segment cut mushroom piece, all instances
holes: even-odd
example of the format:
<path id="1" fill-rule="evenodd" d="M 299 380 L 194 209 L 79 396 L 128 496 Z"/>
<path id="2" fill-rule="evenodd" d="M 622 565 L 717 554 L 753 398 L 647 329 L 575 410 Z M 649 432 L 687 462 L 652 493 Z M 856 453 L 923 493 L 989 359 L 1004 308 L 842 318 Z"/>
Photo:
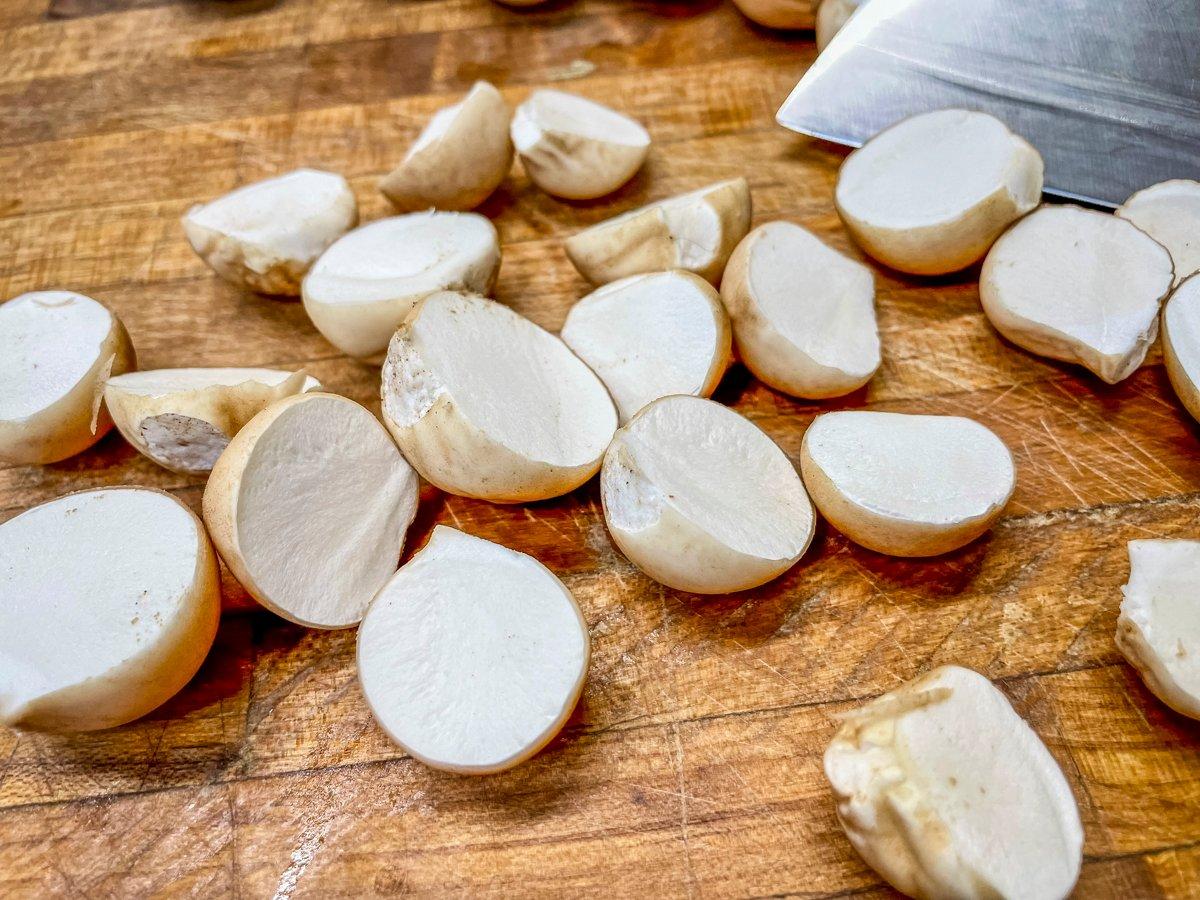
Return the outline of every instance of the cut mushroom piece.
<path id="1" fill-rule="evenodd" d="M 1157 334 L 1159 306 L 1174 282 L 1171 257 L 1167 250 L 1131 223 L 1118 217 L 1071 206 L 1045 206 L 1018 223 L 995 244 L 983 265 L 979 287 L 983 309 L 995 328 L 1012 343 L 1039 355 L 1083 365 L 1109 384 L 1119 382 L 1139 367 Z"/>
<path id="2" fill-rule="evenodd" d="M 1128 543 L 1131 570 L 1128 583 L 1124 586 L 1115 639 L 1118 648 L 1139 673 L 1150 690 L 1165 704 L 1185 716 L 1200 720 L 1200 540 L 1135 540 Z"/>
<path id="3" fill-rule="evenodd" d="M 1000 515 L 1015 489 L 1015 469 L 1010 451 L 992 431 L 970 419 L 950 416 L 916 415 L 862 411 L 839 411 L 820 416 L 808 427 L 801 449 L 801 469 L 807 489 L 821 514 L 851 539 L 869 549 L 894 556 L 925 557 L 951 552 L 982 535 Z"/>
<path id="4" fill-rule="evenodd" d="M 650 403 L 616 434 L 605 456 L 601 480 L 603 508 L 608 529 L 620 550 L 651 578 L 677 590 L 703 594 L 731 593 L 759 586 L 789 570 L 807 550 L 814 532 L 814 512 L 798 474 L 779 446 L 747 419 L 714 401 L 686 396 L 669 396 Z"/>
<path id="5" fill-rule="evenodd" d="M 887 128 L 849 156 L 840 169 L 835 195 L 836 206 L 851 235 L 868 254 L 896 270 L 914 274 L 933 275 L 958 271 L 981 259 L 1005 228 L 1038 205 L 1043 183 L 1043 161 L 1035 149 L 996 118 L 984 113 L 950 109 L 913 116 Z"/>
<path id="6" fill-rule="evenodd" d="M 422 298 L 444 289 L 486 294 L 493 289 L 502 257 L 496 231 L 489 219 L 476 214 L 429 211 L 380 220 L 361 227 L 337 242 L 320 258 L 303 282 L 303 304 L 315 326 L 332 344 L 350 355 L 364 357 L 383 352 L 395 331 Z"/>
<path id="7" fill-rule="evenodd" d="M 744 16 L 757 24 L 768 28 L 784 30 L 793 30 L 811 28 L 814 22 L 814 5 L 817 0 L 734 0 L 734 4 Z"/>
<path id="8" fill-rule="evenodd" d="M 110 378 L 104 388 L 105 403 L 119 431 L 133 447 L 159 465 L 181 474 L 204 474 L 210 471 L 229 441 L 254 415 L 276 400 L 321 387 L 319 381 L 302 373 L 258 368 L 191 368 L 141 371 Z"/>
<path id="9" fill-rule="evenodd" d="M 407 458 L 428 481 L 451 493 L 499 502 L 518 502 L 543 499 L 566 493 L 587 481 L 596 471 L 617 424 L 617 413 L 607 392 L 595 374 L 556 337 L 506 307 L 481 297 L 441 291 L 426 298 L 394 335 L 383 368 L 381 389 L 385 422 Z"/>
<path id="10" fill-rule="evenodd" d="M 501 183 L 512 165 L 513 149 L 509 134 L 510 111 L 499 91 L 487 81 L 478 81 L 460 102 L 438 111 L 419 135 L 400 164 L 380 182 L 380 189 L 399 210 L 408 211 L 436 208 L 440 210 L 469 210 L 481 204 Z"/>
<path id="11" fill-rule="evenodd" d="M 394 575 L 373 601 L 358 632 L 358 678 L 373 715 L 390 737 L 413 757 L 435 769 L 479 776 L 508 769 L 532 757 L 558 733 L 577 703 L 587 672 L 590 646 L 589 631 L 574 597 L 558 578 L 533 557 L 445 526 L 436 526 L 426 546 Z"/>
<path id="12" fill-rule="evenodd" d="M 265 607 L 296 623 L 315 628 L 342 628 L 358 623 L 375 593 L 396 571 L 405 536 L 417 508 L 418 478 L 375 417 L 363 407 L 344 397 L 314 392 L 283 398 L 260 412 L 236 434 L 215 465 L 203 496 L 204 519 L 221 556 L 243 587 Z"/>
<path id="13" fill-rule="evenodd" d="M 566 253 L 577 270 L 593 284 L 602 284 L 633 275 L 670 269 L 683 269 L 699 275 L 714 284 L 718 282 L 733 249 L 748 231 L 751 217 L 751 197 L 746 179 L 738 178 L 651 204 L 600 223 L 569 238 L 565 245 Z"/>
<path id="14" fill-rule="evenodd" d="M 1135 193 L 1116 211 L 1117 215 L 1132 222 L 1166 247 L 1172 257 L 1177 281 L 1200 271 L 1200 181 L 1178 179 L 1163 182 Z"/>
<path id="15" fill-rule="evenodd" d="M 719 295 L 709 283 L 689 272 L 673 271 L 629 277 L 601 287 L 572 306 L 560 335 L 570 348 L 597 373 L 611 393 L 623 423 L 652 400 L 675 393 L 710 397 L 730 363 L 732 341 L 728 318 Z"/>
<path id="16" fill-rule="evenodd" d="M 192 249 L 220 276 L 233 284 L 266 294 L 298 296 L 300 282 L 315 260 L 332 244 L 358 222 L 356 198 L 346 180 L 340 175 L 311 169 L 299 169 L 284 175 L 250 184 L 206 204 L 194 206 L 181 220 Z"/>
<path id="17" fill-rule="evenodd" d="M 584 97 L 556 90 L 538 90 L 517 107 L 511 126 L 512 141 L 530 178 L 541 190 L 558 197 L 581 200 L 601 197 L 616 190 L 630 180 L 646 159 L 651 139 L 645 128 L 634 119 Z"/>
<path id="18" fill-rule="evenodd" d="M 833 38 L 852 17 L 866 4 L 868 0 L 821 0 L 816 16 L 816 44 L 819 51 L 823 51 Z"/>
<path id="19" fill-rule="evenodd" d="M 1182 404 L 1196 420 L 1200 422 L 1200 274 L 1190 277 L 1177 287 L 1165 306 L 1162 317 L 1163 353 L 1166 369 L 1171 383 Z"/>
<path id="20" fill-rule="evenodd" d="M 67 291 L 46 291 L 23 294 L 0 305 L 0 464 L 44 464 L 62 460 L 92 447 L 113 425 L 102 403 L 105 378 L 134 369 L 137 361 L 127 332 L 115 314 L 93 299 Z"/>
<path id="21" fill-rule="evenodd" d="M 732 322 L 740 357 L 755 376 L 772 387 L 797 397 L 821 399 L 844 395 L 865 385 L 880 367 L 881 351 L 874 306 L 874 277 L 869 269 L 831 249 L 803 227 L 779 220 L 758 227 L 739 244 L 730 259 L 720 289 Z"/>
<path id="22" fill-rule="evenodd" d="M 219 578 L 215 554 L 200 521 L 188 508 L 166 492 L 123 486 L 75 493 L 37 506 L 0 525 L 0 605 L 4 610 L 4 627 L 0 629 L 0 724 L 22 729 L 59 732 L 95 730 L 117 726 L 143 716 L 177 693 L 196 673 L 214 641 L 220 613 Z"/>
<path id="23" fill-rule="evenodd" d="M 949 665 L 934 670 L 844 715 L 842 725 L 824 755 L 824 768 L 837 802 L 837 816 L 851 843 L 869 865 L 899 891 L 917 898 L 1061 900 L 1070 894 L 1081 868 L 1083 831 L 1076 802 L 1061 769 L 1039 738 L 988 679 L 969 669 Z"/>

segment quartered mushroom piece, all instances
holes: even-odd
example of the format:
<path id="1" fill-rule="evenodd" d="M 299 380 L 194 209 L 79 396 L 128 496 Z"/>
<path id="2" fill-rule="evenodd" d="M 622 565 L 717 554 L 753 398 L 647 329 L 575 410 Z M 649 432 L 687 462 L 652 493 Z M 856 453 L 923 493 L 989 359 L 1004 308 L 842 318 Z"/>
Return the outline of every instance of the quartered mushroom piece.
<path id="1" fill-rule="evenodd" d="M 1116 215 L 1129 220 L 1167 248 L 1172 257 L 1177 281 L 1200 271 L 1200 182 L 1184 179 L 1176 179 L 1163 182 L 1136 192 L 1116 211 Z"/>
<path id="2" fill-rule="evenodd" d="M 1178 286 L 1165 305 L 1162 316 L 1163 355 L 1169 379 L 1182 404 L 1196 420 L 1200 422 L 1200 274 L 1187 279 Z"/>

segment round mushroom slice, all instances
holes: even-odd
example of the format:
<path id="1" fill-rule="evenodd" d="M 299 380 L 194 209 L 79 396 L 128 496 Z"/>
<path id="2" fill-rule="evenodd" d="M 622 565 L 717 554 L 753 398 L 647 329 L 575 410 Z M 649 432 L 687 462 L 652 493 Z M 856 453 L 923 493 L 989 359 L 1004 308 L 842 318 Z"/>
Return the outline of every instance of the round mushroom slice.
<path id="1" fill-rule="evenodd" d="M 380 182 L 380 189 L 399 210 L 408 211 L 436 208 L 442 210 L 469 210 L 481 204 L 501 183 L 512 165 L 513 149 L 509 136 L 510 111 L 499 91 L 487 81 L 478 81 L 460 102 L 438 111 L 419 135 L 400 164 Z"/>
<path id="2" fill-rule="evenodd" d="M 214 641 L 220 613 L 219 579 L 215 553 L 199 520 L 187 507 L 165 492 L 123 486 L 75 493 L 37 506 L 0 525 L 0 605 L 4 610 L 4 627 L 0 629 L 0 724 L 21 729 L 61 732 L 95 730 L 117 726 L 143 716 L 177 693 L 196 673 Z"/>
<path id="3" fill-rule="evenodd" d="M 732 341 L 728 318 L 719 295 L 709 283 L 689 272 L 673 271 L 629 277 L 597 289 L 573 306 L 561 331 L 562 340 L 601 378 L 617 405 L 622 423 L 652 400 L 675 393 L 710 397 L 730 363 Z"/>
<path id="4" fill-rule="evenodd" d="M 633 275 L 670 269 L 683 269 L 699 275 L 714 285 L 718 282 L 733 249 L 748 231 L 751 217 L 751 195 L 744 177 L 714 184 L 697 191 L 660 201 L 602 222 L 567 239 L 564 249 L 576 269 L 593 284 L 602 284 Z"/>
<path id="5" fill-rule="evenodd" d="M 1135 540 L 1128 543 L 1131 570 L 1128 583 L 1124 586 L 1115 639 L 1118 648 L 1141 676 L 1149 689 L 1165 704 L 1185 716 L 1200 720 L 1200 540 Z"/>
<path id="6" fill-rule="evenodd" d="M 837 802 L 837 816 L 851 843 L 869 865 L 899 891 L 918 898 L 1061 900 L 1069 895 L 1081 869 L 1083 832 L 1077 805 L 1061 769 L 1038 737 L 987 678 L 961 666 L 945 666 L 934 670 L 842 716 L 842 725 L 824 755 L 824 768 Z"/>
<path id="7" fill-rule="evenodd" d="M 821 514 L 850 539 L 871 550 L 895 556 L 924 557 L 951 552 L 983 534 L 999 516 L 1015 489 L 1015 469 L 1010 451 L 992 431 L 970 419 L 950 416 L 912 415 L 864 411 L 841 411 L 818 416 L 805 433 L 801 451 L 801 469 L 805 484 Z"/>
<path id="8" fill-rule="evenodd" d="M 407 458 L 428 481 L 451 493 L 499 502 L 520 502 L 554 497 L 574 489 L 594 475 L 617 424 L 617 413 L 607 392 L 595 374 L 556 337 L 499 303 L 470 295 L 442 291 L 425 299 L 393 337 L 383 368 L 381 387 L 384 421 Z"/>
<path id="9" fill-rule="evenodd" d="M 721 294 L 731 317 L 740 357 L 755 376 L 772 387 L 797 397 L 820 399 L 844 395 L 863 386 L 874 376 L 882 360 L 874 306 L 874 277 L 869 269 L 829 248 L 804 228 L 781 220 L 757 227 L 740 243 L 732 255 L 721 283 Z"/>
<path id="10" fill-rule="evenodd" d="M 376 418 L 363 407 L 344 397 L 315 392 L 288 397 L 268 406 L 237 433 L 215 464 L 203 496 L 203 518 L 223 560 L 244 588 L 265 607 L 293 622 L 313 628 L 339 628 L 357 625 L 375 593 L 396 570 L 406 533 L 417 508 L 418 479 Z"/>
<path id="11" fill-rule="evenodd" d="M 816 16 L 816 44 L 819 51 L 823 51 L 833 38 L 859 9 L 866 5 L 867 0 L 821 0 Z"/>
<path id="12" fill-rule="evenodd" d="M 104 380 L 111 375 L 129 371 L 136 366 L 134 350 L 123 324 L 108 308 L 85 296 L 63 290 L 25 293 L 0 305 L 0 464 L 45 464 L 65 459 L 92 447 L 113 425 L 102 404 Z"/>
<path id="13" fill-rule="evenodd" d="M 1182 179 L 1163 182 L 1135 193 L 1116 211 L 1117 215 L 1132 222 L 1166 247 L 1172 257 L 1177 281 L 1200 271 L 1200 182 Z"/>
<path id="14" fill-rule="evenodd" d="M 207 474 L 231 439 L 255 415 L 275 400 L 321 387 L 319 381 L 303 373 L 257 368 L 188 368 L 132 372 L 109 379 L 104 388 L 105 403 L 119 431 L 133 447 L 159 465 L 176 472 L 192 475 Z"/>
<path id="15" fill-rule="evenodd" d="M 429 211 L 379 220 L 355 230 L 334 244 L 316 263 L 302 285 L 304 307 L 316 327 L 334 345 L 352 356 L 365 357 L 383 352 L 396 329 L 424 296 L 443 290 L 491 293 L 500 265 L 501 253 L 496 230 L 489 220 L 477 214 Z"/>
<path id="16" fill-rule="evenodd" d="M 919 115 L 903 120 L 878 134 L 845 160 L 839 173 L 835 196 L 838 211 L 855 240 L 868 254 L 898 271 L 932 276 L 957 271 L 981 259 L 1005 228 L 1038 205 L 1043 185 L 1043 162 L 1037 150 L 995 118 L 984 113 L 948 109 Z"/>
<path id="17" fill-rule="evenodd" d="M 772 29 L 793 30 L 809 28 L 813 27 L 813 0 L 734 0 L 734 4 L 742 14 L 756 24 Z"/>
<path id="18" fill-rule="evenodd" d="M 266 294 L 298 296 L 301 280 L 315 260 L 332 244 L 358 222 L 356 199 L 347 181 L 341 175 L 310 169 L 299 169 L 284 175 L 250 184 L 206 204 L 194 206 L 181 220 L 192 249 L 222 278 L 241 287 Z"/>
<path id="19" fill-rule="evenodd" d="M 373 715 L 387 734 L 410 755 L 435 769 L 480 776 L 508 769 L 532 757 L 558 733 L 577 703 L 587 672 L 590 646 L 589 631 L 574 597 L 558 578 L 534 558 L 445 526 L 436 526 L 426 546 L 394 575 L 374 599 L 358 633 L 358 678 Z"/>
<path id="20" fill-rule="evenodd" d="M 649 133 L 636 120 L 581 96 L 554 90 L 538 90 L 517 107 L 511 125 L 512 141 L 531 180 L 542 190 L 557 197 L 580 200 L 597 198 L 616 190 L 632 178 L 646 158 L 651 141 Z"/>
<path id="21" fill-rule="evenodd" d="M 1046 206 L 1019 222 L 994 245 L 982 269 L 979 289 L 983 309 L 995 328 L 1011 342 L 1038 355 L 1083 365 L 1109 384 L 1119 382 L 1139 367 L 1157 334 L 1159 305 L 1171 289 L 1174 280 L 1171 257 L 1167 250 L 1131 223 L 1117 217 L 1073 206 Z"/>
<path id="22" fill-rule="evenodd" d="M 713 401 L 687 396 L 672 396 L 653 401 L 617 432 L 606 454 L 601 477 L 602 500 L 607 526 L 617 546 L 635 565 L 656 581 L 678 590 L 701 594 L 729 593 L 757 587 L 789 570 L 808 548 L 815 528 L 812 506 L 794 467 L 776 444 L 745 417 Z"/>
<path id="23" fill-rule="evenodd" d="M 1190 277 L 1180 284 L 1166 304 L 1162 315 L 1163 353 L 1166 369 L 1171 383 L 1182 404 L 1196 420 L 1200 422 L 1200 275 Z"/>

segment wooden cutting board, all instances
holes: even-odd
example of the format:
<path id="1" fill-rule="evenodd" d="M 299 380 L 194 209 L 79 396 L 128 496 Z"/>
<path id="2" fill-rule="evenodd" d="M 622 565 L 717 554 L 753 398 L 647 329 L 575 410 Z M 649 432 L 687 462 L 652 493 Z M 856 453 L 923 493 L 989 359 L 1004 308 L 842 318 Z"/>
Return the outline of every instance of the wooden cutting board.
<path id="1" fill-rule="evenodd" d="M 322 897 L 375 895 L 744 897 L 890 895 L 842 837 L 819 763 L 837 713 L 938 663 L 962 663 L 994 678 L 1059 759 L 1079 801 L 1087 836 L 1079 898 L 1181 897 L 1200 893 L 1200 727 L 1160 706 L 1116 653 L 1112 638 L 1130 538 L 1200 536 L 1200 432 L 1175 401 L 1158 356 L 1116 388 L 1002 343 L 982 317 L 972 276 L 920 281 L 877 271 L 885 366 L 869 388 L 835 404 L 799 403 L 764 388 L 735 368 L 717 394 L 771 434 L 795 461 L 805 425 L 822 409 L 850 407 L 972 415 L 1004 437 L 1016 456 L 1020 484 L 1005 518 L 987 538 L 936 562 L 899 561 L 861 550 L 826 526 L 794 571 L 758 592 L 706 601 L 665 590 L 643 577 L 614 550 L 603 526 L 595 483 L 559 500 L 510 509 L 427 492 L 410 543 L 419 547 L 435 522 L 447 522 L 535 555 L 563 577 L 582 603 L 595 643 L 589 686 L 565 733 L 533 761 L 503 776 L 475 779 L 437 774 L 403 756 L 372 722 L 354 677 L 354 632 L 308 632 L 260 611 L 228 613 L 209 661 L 189 687 L 154 715 L 123 729 L 69 739 L 0 732 L 0 895 Z M 580 0 L 517 13 L 483 0 L 292 0 L 251 4 L 210 0 L 4 0 L 0 15 L 0 297 L 40 288 L 74 288 L 110 304 L 129 326 L 143 367 L 222 365 L 305 367 L 332 389 L 374 406 L 378 371 L 337 354 L 309 325 L 300 305 L 240 293 L 219 281 L 190 253 L 177 220 L 192 203 L 303 164 L 347 174 L 368 220 L 387 212 L 375 185 L 430 114 L 482 77 L 494 81 L 514 103 L 539 84 L 565 87 L 623 108 L 647 124 L 656 142 L 643 174 L 611 199 L 572 206 L 539 193 L 517 172 L 486 206 L 506 245 L 498 298 L 552 329 L 587 288 L 562 255 L 561 239 L 589 222 L 707 182 L 745 174 L 753 188 L 756 221 L 790 217 L 856 256 L 832 209 L 832 186 L 842 151 L 782 131 L 773 110 L 815 56 L 810 35 L 781 36 L 753 28 L 730 5 Z M 92 451 L 52 467 L 0 469 L 0 519 L 71 490 L 110 484 L 152 484 L 197 506 L 203 484 L 153 467 L 112 434 Z M 245 594 L 227 579 L 226 603 L 246 607 Z"/>

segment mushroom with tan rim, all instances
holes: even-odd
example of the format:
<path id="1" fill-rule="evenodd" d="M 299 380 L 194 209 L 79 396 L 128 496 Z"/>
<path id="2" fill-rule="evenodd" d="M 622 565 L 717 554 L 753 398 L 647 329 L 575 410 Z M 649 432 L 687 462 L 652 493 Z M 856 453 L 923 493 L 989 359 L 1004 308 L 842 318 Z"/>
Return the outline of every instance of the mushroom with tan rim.
<path id="1" fill-rule="evenodd" d="M 1184 179 L 1176 179 L 1157 184 L 1135 193 L 1116 211 L 1116 215 L 1129 220 L 1167 248 L 1172 257 L 1177 282 L 1200 271 L 1200 182 Z"/>
<path id="2" fill-rule="evenodd" d="M 1163 357 L 1170 382 L 1182 404 L 1196 420 L 1200 422 L 1200 274 L 1190 277 L 1177 287 L 1165 306 L 1162 315 Z"/>

